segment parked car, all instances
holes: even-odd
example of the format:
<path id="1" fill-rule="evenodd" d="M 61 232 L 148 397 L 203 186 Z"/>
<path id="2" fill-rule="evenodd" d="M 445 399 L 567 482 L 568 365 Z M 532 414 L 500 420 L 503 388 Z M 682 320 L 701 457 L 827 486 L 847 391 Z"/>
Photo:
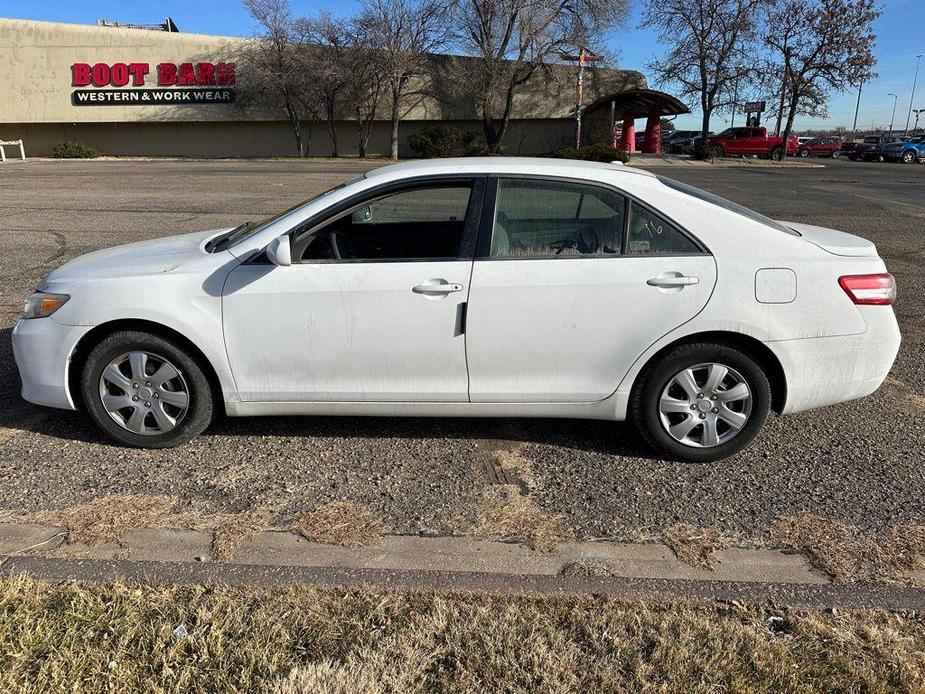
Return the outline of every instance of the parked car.
<path id="1" fill-rule="evenodd" d="M 83 410 L 105 433 L 123 444 L 151 448 L 175 447 L 202 432 L 218 412 L 231 416 L 332 415 L 629 418 L 661 454 L 691 461 L 717 460 L 744 448 L 760 431 L 770 410 L 786 414 L 867 396 L 882 384 L 897 354 L 901 336 L 891 307 L 896 285 L 872 243 L 856 236 L 815 226 L 773 220 L 687 184 L 619 165 L 552 159 L 482 157 L 409 162 L 380 168 L 268 219 L 226 229 L 155 239 L 91 253 L 67 262 L 44 279 L 12 332 L 24 399 L 44 406 Z"/>
<path id="2" fill-rule="evenodd" d="M 800 144 L 797 155 L 804 158 L 815 157 L 825 157 L 838 158 L 842 152 L 842 142 L 840 138 L 836 137 L 829 137 L 825 138 L 814 138 Z"/>
<path id="3" fill-rule="evenodd" d="M 698 131 L 686 130 L 675 130 L 664 134 L 662 141 L 662 149 L 666 152 L 670 151 L 670 147 L 673 143 L 683 141 L 690 140 L 700 134 Z"/>
<path id="4" fill-rule="evenodd" d="M 925 136 L 916 136 L 885 144 L 882 148 L 882 155 L 885 160 L 890 161 L 899 161 L 903 163 L 913 163 L 917 161 L 925 164 Z"/>
<path id="5" fill-rule="evenodd" d="M 766 127 L 737 127 L 727 129 L 714 136 L 709 138 L 708 147 L 713 157 L 730 156 L 755 156 L 771 158 L 779 160 L 784 156 L 783 138 L 769 135 Z M 786 150 L 786 155 L 795 155 L 798 150 L 798 141 L 796 136 L 790 136 Z"/>
<path id="6" fill-rule="evenodd" d="M 849 153 L 849 158 L 853 161 L 884 161 L 883 147 L 889 143 L 901 141 L 901 138 L 887 135 L 873 136 L 865 137 L 859 146 L 853 152 Z"/>
<path id="7" fill-rule="evenodd" d="M 700 131 L 696 131 L 693 136 L 686 138 L 679 138 L 674 140 L 668 145 L 668 153 L 685 154 L 692 154 L 701 142 L 702 140 Z M 712 136 L 714 132 L 710 131 L 707 136 Z"/>

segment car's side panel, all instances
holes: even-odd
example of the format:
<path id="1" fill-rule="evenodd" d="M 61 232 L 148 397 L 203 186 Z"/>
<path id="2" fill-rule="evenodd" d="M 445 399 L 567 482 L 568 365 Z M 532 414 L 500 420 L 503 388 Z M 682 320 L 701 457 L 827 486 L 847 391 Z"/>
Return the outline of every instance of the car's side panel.
<path id="1" fill-rule="evenodd" d="M 475 261 L 469 301 L 466 342 L 470 377 L 470 395 L 472 402 L 575 402 L 600 400 L 609 396 L 639 354 L 662 335 L 691 319 L 707 304 L 716 279 L 715 261 L 710 255 L 683 256 L 595 257 L 564 259 L 487 259 Z M 697 283 L 682 287 L 662 288 L 646 284 L 649 280 L 670 274 L 695 278 Z"/>
<path id="2" fill-rule="evenodd" d="M 224 292 L 224 325 L 228 354 L 242 401 L 464 401 L 468 399 L 465 346 L 462 330 L 462 310 L 468 289 L 471 260 L 403 262 L 305 263 L 284 267 L 261 264 L 243 264 L 229 275 Z M 435 279 L 460 287 L 458 291 L 437 296 L 413 292 L 413 288 Z"/>

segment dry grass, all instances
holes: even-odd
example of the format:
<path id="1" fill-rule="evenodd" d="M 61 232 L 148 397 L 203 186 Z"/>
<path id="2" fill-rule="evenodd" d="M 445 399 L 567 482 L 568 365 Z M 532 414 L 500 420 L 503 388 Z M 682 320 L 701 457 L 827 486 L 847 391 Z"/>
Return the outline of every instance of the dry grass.
<path id="1" fill-rule="evenodd" d="M 321 543 L 349 547 L 358 547 L 368 545 L 378 540 L 389 530 L 383 520 L 364 506 L 350 501 L 337 501 L 320 506 L 301 515 L 296 524 L 290 528 L 295 532 L 301 533 L 308 540 Z"/>
<path id="2" fill-rule="evenodd" d="M 169 516 L 165 520 L 165 526 L 213 533 L 212 550 L 212 558 L 217 561 L 230 561 L 239 547 L 252 539 L 268 527 L 270 521 L 278 509 L 275 505 L 237 513 L 201 514 L 190 512 Z"/>
<path id="3" fill-rule="evenodd" d="M 63 509 L 39 512 L 20 518 L 24 522 L 60 526 L 66 529 L 68 543 L 81 542 L 91 545 L 120 541 L 127 531 L 140 528 L 161 526 L 176 502 L 170 497 L 125 494 L 100 497 L 87 503 Z"/>
<path id="4" fill-rule="evenodd" d="M 20 578 L 0 579 L 0 690 L 5 694 L 65 692 L 76 694 L 155 692 L 275 692 L 283 694 L 462 692 L 781 692 L 809 694 L 820 692 L 921 692 L 925 687 L 925 623 L 920 615 L 877 612 L 818 613 L 705 603 L 631 603 L 599 598 L 532 598 L 336 590 L 175 586 L 55 584 Z M 172 632 L 182 623 L 189 635 L 181 639 Z"/>
<path id="5" fill-rule="evenodd" d="M 727 538 L 714 529 L 704 528 L 682 523 L 668 528 L 661 533 L 661 539 L 674 553 L 679 560 L 687 564 L 698 568 L 711 569 L 715 566 L 717 551 L 727 548 L 730 544 Z"/>
<path id="6" fill-rule="evenodd" d="M 472 535 L 487 539 L 507 539 L 519 541 L 532 549 L 542 551 L 554 551 L 560 542 L 572 539 L 573 533 L 559 516 L 545 511 L 536 506 L 532 500 L 522 495 L 515 485 L 496 485 L 484 489 L 480 500 L 479 511 L 475 524 L 470 531 Z"/>
<path id="7" fill-rule="evenodd" d="M 806 553 L 814 564 L 839 583 L 860 582 L 904 582 L 909 572 L 921 565 L 921 555 L 925 554 L 925 526 L 897 526 L 884 533 L 868 533 L 834 519 L 811 515 L 781 517 L 771 529 L 771 542 L 777 545 L 795 548 Z"/>
<path id="8" fill-rule="evenodd" d="M 496 451 L 495 456 L 498 463 L 503 470 L 515 478 L 523 482 L 529 490 L 533 491 L 537 489 L 539 485 L 537 478 L 533 471 L 531 463 L 520 451 L 521 446 L 513 449 L 503 449 Z"/>

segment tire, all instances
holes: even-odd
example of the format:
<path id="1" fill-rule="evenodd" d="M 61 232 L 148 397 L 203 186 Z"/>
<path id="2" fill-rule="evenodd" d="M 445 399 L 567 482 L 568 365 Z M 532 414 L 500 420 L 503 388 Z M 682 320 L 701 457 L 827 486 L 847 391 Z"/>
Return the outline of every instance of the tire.
<path id="1" fill-rule="evenodd" d="M 202 367 L 187 350 L 158 335 L 140 331 L 127 330 L 114 333 L 102 339 L 88 354 L 80 376 L 81 393 L 84 405 L 91 419 L 109 437 L 128 446 L 159 449 L 177 446 L 187 442 L 206 429 L 213 417 L 212 389 Z M 139 366 L 145 375 L 143 380 L 138 376 Z M 104 396 L 110 406 L 104 405 Z"/>
<path id="2" fill-rule="evenodd" d="M 831 158 L 836 159 L 840 158 L 841 153 L 837 150 L 831 153 Z"/>
<path id="3" fill-rule="evenodd" d="M 630 417 L 646 441 L 659 453 L 669 458 L 689 462 L 712 462 L 726 458 L 744 449 L 758 435 L 770 411 L 771 391 L 767 376 L 761 366 L 750 356 L 736 347 L 719 342 L 699 342 L 676 346 L 642 371 L 631 395 Z M 698 390 L 707 384 L 710 365 L 720 365 L 727 369 L 727 375 L 720 383 L 717 398 L 735 388 L 740 392 L 740 383 L 745 383 L 749 399 L 713 406 L 713 393 L 705 391 L 703 399 L 698 398 L 699 392 L 684 402 L 684 391 L 679 389 L 674 377 L 691 368 Z M 666 428 L 683 422 L 694 423 L 685 443 L 672 435 Z M 713 432 L 719 432 L 716 445 L 703 445 L 708 416 L 713 423 Z M 713 411 L 723 407 L 729 419 L 744 422 L 737 428 L 730 426 L 721 414 L 714 415 Z M 664 414 L 659 404 L 666 393 L 666 401 L 681 409 Z M 713 409 L 702 409 L 704 402 Z M 731 408 L 742 409 L 734 413 Z M 675 399 L 680 392 L 682 397 Z"/>
<path id="4" fill-rule="evenodd" d="M 714 146 L 709 149 L 710 156 L 713 158 L 722 158 L 725 154 L 723 148 L 718 146 Z"/>
<path id="5" fill-rule="evenodd" d="M 915 150 L 908 150 L 901 155 L 900 162 L 904 164 L 915 163 L 917 158 Z"/>
<path id="6" fill-rule="evenodd" d="M 798 152 L 799 157 L 804 158 L 809 158 L 810 154 L 809 150 L 803 149 Z"/>
<path id="7" fill-rule="evenodd" d="M 775 147 L 770 154 L 770 158 L 775 161 L 782 161 L 784 157 L 783 154 L 783 147 Z"/>

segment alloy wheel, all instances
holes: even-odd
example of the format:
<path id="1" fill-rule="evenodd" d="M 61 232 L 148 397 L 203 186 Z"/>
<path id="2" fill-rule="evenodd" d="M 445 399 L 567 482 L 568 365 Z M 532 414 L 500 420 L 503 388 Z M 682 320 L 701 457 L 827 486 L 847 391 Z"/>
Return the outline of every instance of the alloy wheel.
<path id="1" fill-rule="evenodd" d="M 717 363 L 702 363 L 681 370 L 668 381 L 661 394 L 658 404 L 659 417 L 663 427 L 672 438 L 688 447 L 709 448 L 726 443 L 735 437 L 745 426 L 751 414 L 753 401 L 751 389 L 742 375 L 731 367 Z"/>
<path id="2" fill-rule="evenodd" d="M 179 369 L 163 356 L 151 352 L 138 350 L 125 353 L 112 360 L 102 372 L 99 382 L 99 394 L 103 406 L 113 420 L 123 428 L 136 434 L 145 435 L 158 435 L 173 430 L 186 415 L 190 402 L 189 390 L 186 381 Z"/>

